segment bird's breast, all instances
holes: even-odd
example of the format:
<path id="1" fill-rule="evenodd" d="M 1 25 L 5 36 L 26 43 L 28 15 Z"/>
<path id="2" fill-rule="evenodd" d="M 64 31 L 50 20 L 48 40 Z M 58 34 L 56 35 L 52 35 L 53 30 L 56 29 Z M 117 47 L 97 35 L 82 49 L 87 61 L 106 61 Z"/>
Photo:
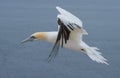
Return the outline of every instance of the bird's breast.
<path id="1" fill-rule="evenodd" d="M 74 50 L 78 50 L 76 51 L 80 50 L 80 46 L 79 43 L 80 45 L 79 41 L 78 43 L 75 41 L 70 39 L 66 42 L 68 43 L 63 43 L 63 47 Z M 47 39 L 45 41 L 49 42 L 54 44 L 56 41 L 58 34 L 58 32 L 56 31 L 52 31 L 54 32 L 47 32 L 46 37 L 47 35 Z M 62 43 L 62 38 L 60 41 L 60 46 Z"/>

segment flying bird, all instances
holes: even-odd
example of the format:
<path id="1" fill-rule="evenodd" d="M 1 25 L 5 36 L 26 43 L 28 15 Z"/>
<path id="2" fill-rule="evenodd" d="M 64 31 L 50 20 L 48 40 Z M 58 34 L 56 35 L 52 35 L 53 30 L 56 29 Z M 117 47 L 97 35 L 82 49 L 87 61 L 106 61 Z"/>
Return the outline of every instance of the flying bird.
<path id="1" fill-rule="evenodd" d="M 62 48 L 64 47 L 72 50 L 79 51 L 89 56 L 92 60 L 97 62 L 99 63 L 103 63 L 107 65 L 110 65 L 107 63 L 107 59 L 103 57 L 99 51 L 97 50 L 100 50 L 96 47 L 91 47 L 85 43 L 82 39 L 83 35 L 87 35 L 88 34 L 86 30 L 83 28 L 83 24 L 81 20 L 77 17 L 75 16 L 71 13 L 57 6 L 56 9 L 58 10 L 60 14 L 57 15 L 58 31 L 42 32 L 36 32 L 31 35 L 26 39 L 22 41 L 22 43 L 31 42 L 31 41 L 40 40 L 46 41 L 52 43 L 54 43 L 54 45 L 52 49 L 50 54 L 49 55 L 48 59 L 49 63 L 53 58 L 55 58 L 58 53 L 59 48 L 62 47 Z"/>

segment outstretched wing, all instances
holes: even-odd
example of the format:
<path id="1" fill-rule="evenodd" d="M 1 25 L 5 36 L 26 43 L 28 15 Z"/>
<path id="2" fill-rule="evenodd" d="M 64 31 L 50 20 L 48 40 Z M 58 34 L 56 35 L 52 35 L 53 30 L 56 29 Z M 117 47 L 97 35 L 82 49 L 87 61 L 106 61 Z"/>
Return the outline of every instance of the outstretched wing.
<path id="1" fill-rule="evenodd" d="M 69 12 L 59 7 L 56 7 L 56 8 L 60 13 L 57 17 L 58 26 L 59 30 L 58 31 L 58 35 L 56 41 L 52 50 L 48 58 L 48 61 L 52 61 L 50 60 L 57 55 L 60 45 L 61 47 L 65 46 L 63 45 L 68 43 L 66 42 L 69 40 L 71 40 L 78 43 L 82 40 L 82 36 L 83 34 L 87 34 L 87 33 L 82 27 L 82 21 L 80 19 L 73 15 Z"/>
<path id="2" fill-rule="evenodd" d="M 64 9 L 61 8 L 57 6 L 56 8 L 60 13 L 60 14 L 64 16 L 68 19 L 70 23 L 74 23 L 81 27 L 83 26 L 83 24 L 81 20 L 69 12 Z"/>

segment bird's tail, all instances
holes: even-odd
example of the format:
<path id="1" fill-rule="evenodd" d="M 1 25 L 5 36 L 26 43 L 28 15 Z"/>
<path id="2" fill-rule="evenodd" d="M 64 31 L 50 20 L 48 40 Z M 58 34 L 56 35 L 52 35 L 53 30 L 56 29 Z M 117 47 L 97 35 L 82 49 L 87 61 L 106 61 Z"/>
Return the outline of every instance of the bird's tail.
<path id="1" fill-rule="evenodd" d="M 97 63 L 102 63 L 108 65 L 110 65 L 107 63 L 107 59 L 102 56 L 102 52 L 101 54 L 98 50 L 100 50 L 96 47 L 90 47 L 86 44 L 84 42 L 85 47 L 86 45 L 85 52 L 93 61 L 99 62 Z"/>

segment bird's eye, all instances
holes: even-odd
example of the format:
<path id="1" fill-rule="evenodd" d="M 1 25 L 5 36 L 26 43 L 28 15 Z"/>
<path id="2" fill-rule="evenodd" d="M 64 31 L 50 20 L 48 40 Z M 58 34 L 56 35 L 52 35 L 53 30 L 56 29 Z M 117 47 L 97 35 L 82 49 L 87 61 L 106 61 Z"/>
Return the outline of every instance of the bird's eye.
<path id="1" fill-rule="evenodd" d="M 37 37 L 34 36 L 29 37 L 35 39 Z"/>

